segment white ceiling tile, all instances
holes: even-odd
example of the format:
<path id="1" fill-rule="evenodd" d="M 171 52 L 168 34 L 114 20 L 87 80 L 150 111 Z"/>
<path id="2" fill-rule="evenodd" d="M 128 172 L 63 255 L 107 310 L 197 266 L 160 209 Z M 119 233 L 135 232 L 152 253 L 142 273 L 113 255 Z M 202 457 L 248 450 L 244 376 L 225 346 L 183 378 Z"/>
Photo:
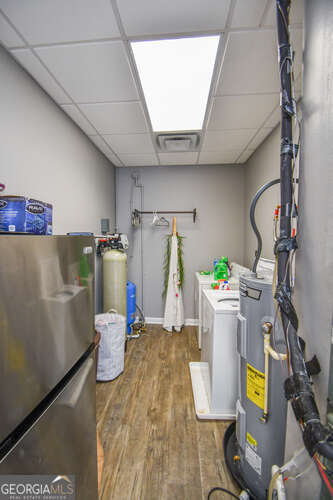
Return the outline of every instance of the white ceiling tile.
<path id="1" fill-rule="evenodd" d="M 201 0 L 182 0 L 181 2 L 160 0 L 140 0 L 140 7 L 134 0 L 118 0 L 118 7 L 125 31 L 129 36 L 150 34 L 155 35 L 177 33 L 184 33 L 196 31 L 222 30 L 225 26 L 230 4 L 230 0 L 205 0 L 205 3 Z"/>
<path id="2" fill-rule="evenodd" d="M 247 27 L 258 27 L 265 9 L 265 2 L 262 0 L 247 0 L 246 3 L 242 0 L 237 0 L 231 24 L 232 28 Z"/>
<path id="3" fill-rule="evenodd" d="M 87 135 L 97 135 L 96 131 L 82 113 L 75 105 L 71 104 L 61 105 L 62 108 L 72 119 Z"/>
<path id="4" fill-rule="evenodd" d="M 241 153 L 241 150 L 233 150 L 227 151 L 221 152 L 201 152 L 199 158 L 199 164 L 216 164 L 235 163 L 238 157 Z"/>
<path id="5" fill-rule="evenodd" d="M 2 16 L 0 12 L 0 42 L 5 46 L 8 48 L 15 47 L 21 47 L 25 46 L 25 43 L 3 16 Z"/>
<path id="6" fill-rule="evenodd" d="M 234 96 L 216 97 L 213 102 L 212 110 L 208 124 L 208 130 L 238 129 L 251 128 L 260 128 L 265 119 L 279 102 L 279 94 L 262 94 L 260 95 L 248 95 Z"/>
<path id="7" fill-rule="evenodd" d="M 242 130 L 232 130 L 210 131 L 206 132 L 202 148 L 202 151 L 206 151 L 210 152 L 236 149 L 240 150 L 244 149 L 256 132 L 256 129 L 244 129 Z"/>
<path id="8" fill-rule="evenodd" d="M 281 118 L 281 110 L 279 104 L 274 110 L 272 114 L 270 115 L 268 119 L 264 124 L 265 128 L 269 128 L 269 127 L 273 128 L 280 122 Z"/>
<path id="9" fill-rule="evenodd" d="M 291 2 L 290 21 L 291 24 L 302 24 L 304 20 L 304 0 L 294 0 Z M 276 0 L 271 0 L 271 5 L 268 10 L 263 22 L 263 26 L 272 26 L 276 27 Z"/>
<path id="10" fill-rule="evenodd" d="M 123 102 L 121 103 L 85 104 L 80 106 L 81 109 L 100 134 L 106 135 L 111 134 L 117 134 L 122 133 L 126 134 L 135 133 L 147 133 L 148 130 L 142 107 L 140 102 Z"/>
<path id="11" fill-rule="evenodd" d="M 253 150 L 248 149 L 244 151 L 239 158 L 238 157 L 237 163 L 241 164 L 246 162 L 254 152 Z"/>
<path id="12" fill-rule="evenodd" d="M 274 30 L 264 30 L 262 31 L 253 31 L 230 33 L 227 43 L 226 51 L 220 73 L 216 95 L 229 95 L 272 92 L 279 92 L 279 81 L 278 58 L 276 42 L 276 34 Z"/>
<path id="13" fill-rule="evenodd" d="M 11 50 L 11 53 L 28 72 L 51 97 L 59 104 L 71 103 L 71 101 L 69 98 L 50 74 L 49 73 L 30 49 L 19 49 L 15 50 Z"/>
<path id="14" fill-rule="evenodd" d="M 121 154 L 119 156 L 125 166 L 158 166 L 159 164 L 158 160 L 155 154 Z"/>
<path id="15" fill-rule="evenodd" d="M 160 153 L 159 156 L 161 165 L 179 165 L 196 164 L 197 162 L 198 157 L 198 153 L 194 152 L 182 152 L 178 153 Z"/>
<path id="16" fill-rule="evenodd" d="M 273 128 L 261 128 L 253 139 L 248 146 L 248 149 L 255 150 L 259 147 L 259 146 L 270 133 L 272 132 Z"/>
<path id="17" fill-rule="evenodd" d="M 102 151 L 105 156 L 116 166 L 122 166 L 122 164 L 117 157 L 110 149 L 105 143 L 103 139 L 99 136 L 89 136 L 90 140 L 95 144 L 100 151 Z"/>
<path id="18" fill-rule="evenodd" d="M 115 134 L 113 135 L 104 135 L 103 137 L 105 140 L 112 148 L 117 154 L 127 153 L 131 154 L 148 153 L 155 153 L 153 146 L 151 138 L 149 134 Z"/>
<path id="19" fill-rule="evenodd" d="M 75 102 L 96 102 L 111 101 L 134 100 L 138 99 L 138 95 L 127 57 L 123 42 L 119 41 L 103 42 L 56 46 L 39 48 L 35 50 L 46 65 L 65 89 L 71 96 Z"/>
<path id="20" fill-rule="evenodd" d="M 112 9 L 110 0 L 31 0 L 27 1 L 15 0 L 1 0 L 1 7 L 4 12 L 24 37 L 28 40 L 30 44 L 45 44 L 61 42 L 78 41 L 115 37 L 119 37 L 119 32 L 115 18 Z"/>

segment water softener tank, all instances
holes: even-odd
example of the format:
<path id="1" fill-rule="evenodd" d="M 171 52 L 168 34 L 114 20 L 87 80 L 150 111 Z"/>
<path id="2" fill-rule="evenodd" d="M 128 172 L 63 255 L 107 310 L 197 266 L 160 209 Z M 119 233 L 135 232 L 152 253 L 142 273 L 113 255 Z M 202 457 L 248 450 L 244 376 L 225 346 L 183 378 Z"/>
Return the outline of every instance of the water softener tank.
<path id="1" fill-rule="evenodd" d="M 127 314 L 127 257 L 125 253 L 119 250 L 108 250 L 103 257 L 103 311 L 107 312 L 111 309 L 115 310 L 126 318 Z"/>
<path id="2" fill-rule="evenodd" d="M 284 396 L 283 383 L 287 375 L 285 361 L 276 360 L 268 356 L 268 368 L 265 381 L 265 360 L 263 326 L 275 323 L 275 328 L 271 335 L 271 344 L 275 350 L 281 353 L 285 353 L 285 343 L 283 333 L 279 321 L 276 317 L 272 294 L 272 280 L 268 278 L 261 278 L 244 275 L 240 277 L 240 311 L 238 317 L 237 348 L 240 358 L 240 377 L 239 392 L 236 410 L 236 424 L 231 425 L 225 434 L 224 447 L 227 464 L 233 476 L 242 488 L 249 489 L 253 497 L 258 500 L 266 500 L 271 476 L 272 465 L 283 466 L 285 441 L 287 404 Z"/>
<path id="3" fill-rule="evenodd" d="M 134 322 L 135 320 L 136 306 L 136 286 L 133 282 L 127 281 L 127 333 L 130 334 L 131 332 L 131 326 Z"/>

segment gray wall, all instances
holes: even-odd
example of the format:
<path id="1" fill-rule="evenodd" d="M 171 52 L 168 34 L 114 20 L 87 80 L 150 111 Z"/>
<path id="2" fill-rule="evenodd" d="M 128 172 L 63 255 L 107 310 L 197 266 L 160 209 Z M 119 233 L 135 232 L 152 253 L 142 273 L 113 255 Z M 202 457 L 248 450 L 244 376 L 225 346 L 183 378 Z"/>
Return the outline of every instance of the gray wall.
<path id="1" fill-rule="evenodd" d="M 54 233 L 60 234 L 70 231 L 100 231 L 100 217 L 110 217 L 113 225 L 115 216 L 114 169 L 110 163 L 70 119 L 0 45 L 0 182 L 6 183 L 6 191 L 2 194 L 25 195 L 52 203 L 54 208 Z"/>
<path id="2" fill-rule="evenodd" d="M 279 177 L 280 145 L 280 129 L 278 125 L 277 127 L 251 157 L 248 161 L 244 169 L 245 173 L 244 190 L 245 208 L 244 214 L 245 222 L 244 226 L 245 230 L 245 249 L 244 262 L 247 267 L 251 267 L 253 263 L 255 251 L 257 247 L 257 241 L 250 224 L 249 211 L 252 200 L 259 187 L 269 181 Z M 262 257 L 273 259 L 273 234 L 272 223 L 274 210 L 279 200 L 279 184 L 268 189 L 258 201 L 256 209 L 256 223 L 262 235 L 263 244 L 262 253 Z"/>
<path id="3" fill-rule="evenodd" d="M 294 301 L 299 319 L 299 333 L 307 343 L 307 360 L 317 353 L 323 371 L 313 379 L 317 403 L 324 422 L 325 420 L 330 362 L 332 321 L 333 273 L 333 230 L 332 226 L 333 208 L 333 172 L 332 168 L 333 152 L 333 90 L 332 85 L 333 63 L 333 4 L 331 0 L 323 0 L 319 2 L 307 0 L 305 10 L 304 82 L 301 106 L 303 115 L 302 144 L 300 159 L 298 250 L 296 254 L 296 282 Z M 245 210 L 246 218 L 252 195 L 266 181 L 279 176 L 279 126 L 251 157 L 245 168 Z M 278 200 L 278 187 L 274 187 L 266 193 L 258 204 L 257 217 L 258 225 L 263 231 L 263 256 L 272 258 L 272 211 Z M 306 474 L 296 481 L 287 481 L 288 498 L 295 499 L 315 500 L 320 497 L 321 482 L 316 470 L 313 466 Z M 301 434 L 292 412 L 289 407 L 287 430 L 286 461 L 290 458 L 296 450 L 302 448 L 303 444 Z M 246 219 L 245 226 L 245 264 L 252 264 L 255 242 Z"/>
<path id="4" fill-rule="evenodd" d="M 193 304 L 194 290 L 194 272 L 203 269 L 212 268 L 213 258 L 222 254 L 239 263 L 243 263 L 244 233 L 244 205 L 243 201 L 244 175 L 244 167 L 237 165 L 230 166 L 178 166 L 134 169 L 141 175 L 141 180 L 144 185 L 144 210 L 167 209 L 191 210 L 196 207 L 198 211 L 197 223 L 193 224 L 191 215 L 177 215 L 177 228 L 180 234 L 185 236 L 184 245 L 185 279 L 184 295 L 185 319 L 194 318 Z M 145 215 L 143 221 L 142 230 L 143 246 L 144 294 L 143 301 L 146 317 L 163 317 L 164 307 L 161 295 L 163 278 L 162 270 L 165 242 L 163 236 L 171 232 L 171 228 L 157 228 L 149 226 L 153 216 Z M 141 268 L 140 253 L 141 229 L 132 229 L 130 223 L 130 199 L 132 180 L 130 176 L 134 170 L 117 168 L 117 224 L 120 231 L 129 234 L 130 248 L 128 272 L 129 278 L 138 285 L 138 303 L 141 304 Z M 140 208 L 140 189 L 134 189 L 134 207 Z M 167 216 L 171 223 L 173 216 Z"/>

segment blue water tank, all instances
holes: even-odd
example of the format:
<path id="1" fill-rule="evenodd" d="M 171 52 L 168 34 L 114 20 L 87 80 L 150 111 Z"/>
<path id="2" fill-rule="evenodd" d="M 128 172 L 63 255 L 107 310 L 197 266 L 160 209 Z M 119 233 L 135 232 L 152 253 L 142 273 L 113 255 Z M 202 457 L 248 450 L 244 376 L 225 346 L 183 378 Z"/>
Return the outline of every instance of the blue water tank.
<path id="1" fill-rule="evenodd" d="M 131 324 L 133 324 L 135 320 L 136 306 L 136 286 L 133 282 L 127 281 L 127 333 L 130 334 L 131 332 Z"/>

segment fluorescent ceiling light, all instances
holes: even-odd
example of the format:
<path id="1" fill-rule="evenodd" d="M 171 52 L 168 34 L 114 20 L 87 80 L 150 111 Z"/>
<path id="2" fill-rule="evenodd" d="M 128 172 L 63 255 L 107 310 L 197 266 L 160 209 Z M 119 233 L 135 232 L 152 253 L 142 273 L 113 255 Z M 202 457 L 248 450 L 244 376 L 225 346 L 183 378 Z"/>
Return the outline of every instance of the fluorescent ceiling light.
<path id="1" fill-rule="evenodd" d="M 137 42 L 131 44 L 154 131 L 175 131 L 196 130 L 202 128 L 220 36 L 204 36 L 204 37 L 171 39 Z"/>

